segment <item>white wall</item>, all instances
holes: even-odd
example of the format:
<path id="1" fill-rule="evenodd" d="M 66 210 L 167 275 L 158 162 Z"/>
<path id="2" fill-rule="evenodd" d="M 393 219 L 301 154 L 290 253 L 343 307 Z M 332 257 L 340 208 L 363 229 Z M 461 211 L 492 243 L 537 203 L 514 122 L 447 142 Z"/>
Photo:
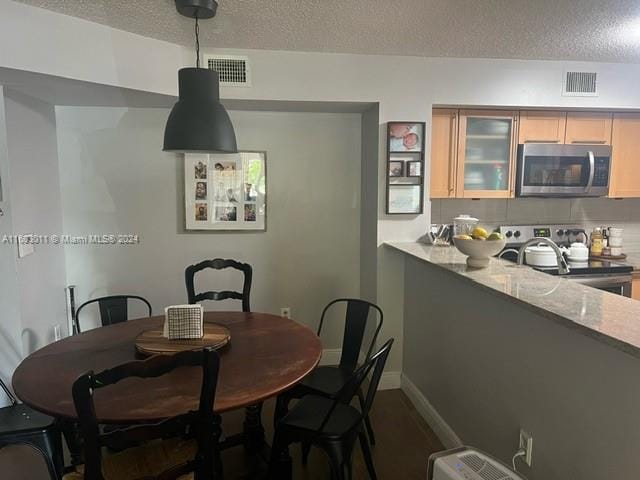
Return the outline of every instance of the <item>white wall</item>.
<path id="1" fill-rule="evenodd" d="M 22 358 L 21 331 L 19 291 L 18 278 L 16 261 L 17 249 L 15 245 L 2 242 L 0 247 L 0 376 L 9 386 L 13 371 Z M 12 207 L 10 200 L 10 170 L 7 144 L 4 90 L 0 85 L 0 208 L 3 214 L 0 218 L 0 237 L 13 234 Z M 8 405 L 8 400 L 0 392 L 0 406 Z"/>
<path id="2" fill-rule="evenodd" d="M 183 171 L 181 156 L 161 152 L 162 135 L 168 112 L 163 109 L 80 108 L 58 107 L 57 112 L 60 171 L 65 231 L 69 234 L 102 233 L 140 234 L 141 244 L 132 246 L 66 246 L 68 282 L 78 285 L 78 302 L 103 294 L 136 293 L 148 298 L 157 314 L 167 305 L 185 303 L 184 267 L 201 260 L 218 257 L 233 258 L 250 263 L 254 268 L 252 310 L 280 314 L 280 307 L 291 306 L 294 318 L 315 328 L 322 308 L 330 299 L 340 296 L 358 296 L 360 288 L 360 169 L 361 127 L 359 114 L 231 112 L 240 150 L 267 150 L 267 171 L 268 191 L 267 231 L 254 233 L 184 232 Z M 240 289 L 240 277 L 229 274 L 205 276 L 201 287 L 225 287 L 231 282 Z M 238 304 L 207 302 L 206 309 L 240 308 Z M 326 348 L 338 348 L 336 335 L 332 335 Z"/>
<path id="3" fill-rule="evenodd" d="M 55 114 L 53 106 L 7 89 L 5 99 L 9 160 L 11 172 L 10 192 L 12 203 L 13 231 L 18 234 L 52 235 L 62 233 L 62 216 L 59 185 Z M 20 294 L 23 351 L 26 355 L 54 340 L 53 327 L 59 324 L 63 333 L 66 329 L 65 280 L 64 250 L 60 245 L 37 245 L 33 254 L 16 260 Z"/>

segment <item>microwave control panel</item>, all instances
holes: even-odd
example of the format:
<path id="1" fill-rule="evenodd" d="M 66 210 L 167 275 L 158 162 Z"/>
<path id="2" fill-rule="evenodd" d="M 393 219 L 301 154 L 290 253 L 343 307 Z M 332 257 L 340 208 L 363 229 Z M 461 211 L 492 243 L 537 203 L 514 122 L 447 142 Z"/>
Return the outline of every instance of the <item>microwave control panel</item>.
<path id="1" fill-rule="evenodd" d="M 602 187 L 608 186 L 609 182 L 609 157 L 595 157 L 595 166 L 594 173 L 593 186 Z"/>

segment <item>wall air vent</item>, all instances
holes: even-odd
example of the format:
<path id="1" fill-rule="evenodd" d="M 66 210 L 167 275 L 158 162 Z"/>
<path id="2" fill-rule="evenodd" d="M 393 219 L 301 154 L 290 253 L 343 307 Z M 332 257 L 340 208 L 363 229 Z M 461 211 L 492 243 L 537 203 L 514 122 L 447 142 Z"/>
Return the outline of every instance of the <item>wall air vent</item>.
<path id="1" fill-rule="evenodd" d="M 563 96 L 581 96 L 585 97 L 594 96 L 598 96 L 597 79 L 597 72 L 582 72 L 566 71 L 563 86 Z"/>
<path id="2" fill-rule="evenodd" d="M 251 87 L 251 72 L 248 57 L 244 56 L 220 55 L 204 55 L 204 61 L 208 68 L 219 72 L 220 86 L 247 87 Z"/>

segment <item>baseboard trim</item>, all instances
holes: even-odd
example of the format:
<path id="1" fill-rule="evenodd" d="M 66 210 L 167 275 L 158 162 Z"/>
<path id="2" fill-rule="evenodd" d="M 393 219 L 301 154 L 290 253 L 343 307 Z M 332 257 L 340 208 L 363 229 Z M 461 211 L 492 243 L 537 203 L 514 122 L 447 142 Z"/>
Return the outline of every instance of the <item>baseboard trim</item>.
<path id="1" fill-rule="evenodd" d="M 379 383 L 378 390 L 382 390 L 399 389 L 401 388 L 401 372 L 396 372 L 392 371 L 390 372 L 383 372 Z"/>
<path id="2" fill-rule="evenodd" d="M 382 390 L 397 389 L 401 388 L 401 372 L 397 371 L 389 371 L 382 374 L 378 390 Z M 341 354 L 341 349 L 323 349 L 322 356 L 319 365 L 339 365 Z"/>
<path id="3" fill-rule="evenodd" d="M 400 382 L 402 390 L 412 402 L 417 411 L 423 418 L 431 428 L 436 435 L 447 449 L 458 447 L 463 445 L 462 441 L 450 426 L 446 422 L 413 382 L 403 374 L 401 374 Z"/>

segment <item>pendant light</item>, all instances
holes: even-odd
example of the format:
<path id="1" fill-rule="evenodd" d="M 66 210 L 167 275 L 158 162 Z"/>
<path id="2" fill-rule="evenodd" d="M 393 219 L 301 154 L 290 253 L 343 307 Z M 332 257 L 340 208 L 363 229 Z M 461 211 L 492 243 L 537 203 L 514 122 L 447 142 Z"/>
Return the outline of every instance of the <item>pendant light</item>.
<path id="1" fill-rule="evenodd" d="M 214 17 L 218 6 L 216 0 L 175 0 L 176 8 L 181 15 L 195 19 L 196 59 L 196 68 L 181 68 L 178 74 L 179 98 L 169 114 L 164 133 L 164 151 L 191 153 L 237 153 L 236 137 L 229 115 L 220 102 L 219 93 L 219 72 L 206 68 L 200 68 L 199 28 L 198 19 L 208 19 Z"/>

